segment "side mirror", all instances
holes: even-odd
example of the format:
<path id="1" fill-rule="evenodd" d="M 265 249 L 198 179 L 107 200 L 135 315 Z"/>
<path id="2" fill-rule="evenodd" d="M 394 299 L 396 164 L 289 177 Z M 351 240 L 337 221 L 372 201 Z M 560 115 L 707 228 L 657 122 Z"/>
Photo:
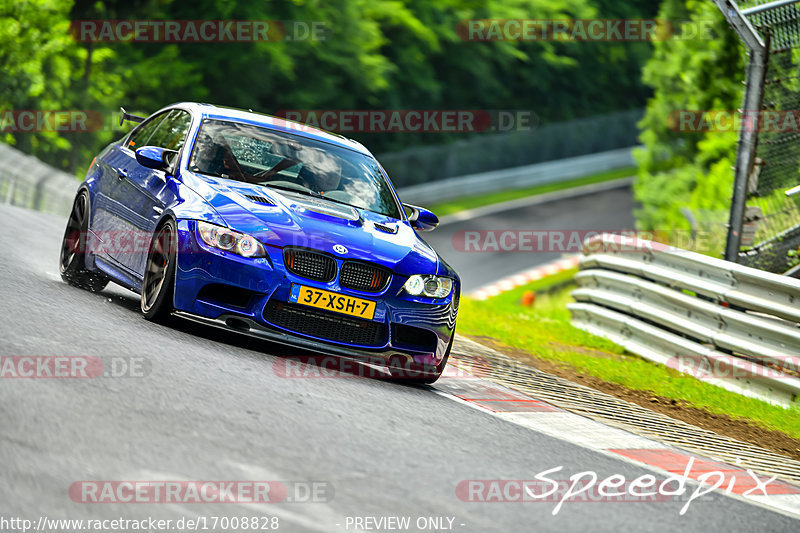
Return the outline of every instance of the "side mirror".
<path id="1" fill-rule="evenodd" d="M 419 231 L 432 231 L 438 226 L 439 222 L 438 217 L 430 211 L 426 209 L 408 204 L 403 204 L 403 206 L 408 212 L 408 219 L 412 227 L 413 228 Z"/>
<path id="2" fill-rule="evenodd" d="M 171 165 L 177 153 L 176 151 L 154 146 L 145 146 L 135 150 L 135 156 L 138 163 L 145 167 L 158 170 L 165 170 Z"/>

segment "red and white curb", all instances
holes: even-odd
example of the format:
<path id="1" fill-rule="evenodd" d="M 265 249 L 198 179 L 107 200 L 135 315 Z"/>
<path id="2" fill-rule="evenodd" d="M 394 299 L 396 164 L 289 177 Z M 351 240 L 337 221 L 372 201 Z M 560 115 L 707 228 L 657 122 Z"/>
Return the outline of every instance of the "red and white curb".
<path id="1" fill-rule="evenodd" d="M 665 476 L 686 474 L 688 482 L 711 492 L 714 485 L 713 493 L 720 494 L 800 519 L 800 487 L 795 485 L 761 475 L 756 476 L 744 468 L 703 457 L 697 454 L 666 446 L 659 442 L 569 412 L 511 389 L 478 377 L 464 377 L 469 368 L 459 366 L 459 360 L 450 363 L 459 367 L 457 371 L 444 374 L 435 385 L 436 392 L 440 395 L 526 428 L 638 466 Z M 716 474 L 712 480 L 708 473 Z"/>
<path id="2" fill-rule="evenodd" d="M 514 289 L 518 287 L 541 279 L 569 269 L 576 268 L 579 262 L 581 255 L 572 255 L 567 257 L 518 273 L 483 287 L 473 292 L 470 296 L 476 300 L 484 300 L 489 298 Z"/>

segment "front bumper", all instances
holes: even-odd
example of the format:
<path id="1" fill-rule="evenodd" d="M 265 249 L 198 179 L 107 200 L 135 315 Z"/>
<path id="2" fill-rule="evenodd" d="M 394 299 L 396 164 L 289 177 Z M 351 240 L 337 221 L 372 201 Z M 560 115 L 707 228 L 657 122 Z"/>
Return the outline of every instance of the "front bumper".
<path id="1" fill-rule="evenodd" d="M 394 274 L 387 288 L 377 294 L 348 289 L 340 286 L 337 278 L 329 283 L 322 283 L 298 276 L 284 269 L 282 248 L 267 246 L 268 258 L 246 258 L 208 247 L 197 238 L 195 222 L 181 219 L 178 223 L 179 243 L 174 303 L 175 315 L 205 324 L 313 351 L 370 361 L 385 361 L 398 356 L 411 363 L 427 367 L 441 363 L 454 332 L 460 286 L 457 279 L 452 294 L 444 299 L 415 298 L 401 290 L 406 277 Z M 282 309 L 289 298 L 293 284 L 300 284 L 377 302 L 375 314 L 369 326 L 383 332 L 368 344 L 339 341 L 302 331 L 302 324 L 296 329 L 289 329 L 265 319 L 265 310 L 269 304 L 273 311 L 277 302 Z M 308 308 L 309 312 L 327 320 L 338 319 L 351 324 L 360 320 L 360 325 L 367 326 L 363 320 Z M 415 342 L 419 338 L 424 338 L 426 342 Z"/>

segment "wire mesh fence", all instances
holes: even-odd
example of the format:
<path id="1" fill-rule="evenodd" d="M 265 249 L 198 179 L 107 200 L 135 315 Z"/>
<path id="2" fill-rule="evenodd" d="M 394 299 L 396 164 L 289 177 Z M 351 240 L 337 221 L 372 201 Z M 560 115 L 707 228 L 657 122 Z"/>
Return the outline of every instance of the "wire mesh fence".
<path id="1" fill-rule="evenodd" d="M 767 46 L 766 72 L 762 87 L 759 129 L 753 167 L 748 176 L 745 219 L 745 231 L 748 225 L 755 230 L 752 242 L 744 241 L 739 252 L 739 263 L 774 272 L 783 272 L 800 262 L 800 195 L 786 196 L 785 191 L 800 184 L 800 72 L 800 10 L 797 3 L 788 4 L 771 0 L 740 0 L 737 5 Z M 747 9 L 762 5 L 766 9 L 758 13 L 748 14 Z"/>

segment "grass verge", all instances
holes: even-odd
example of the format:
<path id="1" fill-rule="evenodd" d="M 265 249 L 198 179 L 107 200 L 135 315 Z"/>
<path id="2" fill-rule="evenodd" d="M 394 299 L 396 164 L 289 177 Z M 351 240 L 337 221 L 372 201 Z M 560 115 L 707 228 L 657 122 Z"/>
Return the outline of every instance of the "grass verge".
<path id="1" fill-rule="evenodd" d="M 452 201 L 428 205 L 424 205 L 440 217 L 465 210 L 541 194 L 563 190 L 580 186 L 598 183 L 632 176 L 636 175 L 636 167 L 629 167 L 600 173 L 585 177 L 567 181 L 521 189 L 505 191 L 462 198 Z"/>
<path id="2" fill-rule="evenodd" d="M 795 439 L 800 439 L 800 407 L 786 409 L 735 394 L 625 352 L 623 348 L 607 340 L 587 333 L 572 326 L 566 304 L 571 302 L 569 281 L 576 271 L 563 272 L 483 301 L 464 298 L 459 311 L 458 329 L 461 334 L 490 337 L 505 346 L 526 352 L 534 359 L 569 369 L 580 376 L 585 375 L 635 391 L 642 391 L 674 401 L 681 406 L 692 407 L 770 430 L 777 431 Z M 519 302 L 523 293 L 532 290 L 538 292 L 534 307 L 521 306 Z"/>

